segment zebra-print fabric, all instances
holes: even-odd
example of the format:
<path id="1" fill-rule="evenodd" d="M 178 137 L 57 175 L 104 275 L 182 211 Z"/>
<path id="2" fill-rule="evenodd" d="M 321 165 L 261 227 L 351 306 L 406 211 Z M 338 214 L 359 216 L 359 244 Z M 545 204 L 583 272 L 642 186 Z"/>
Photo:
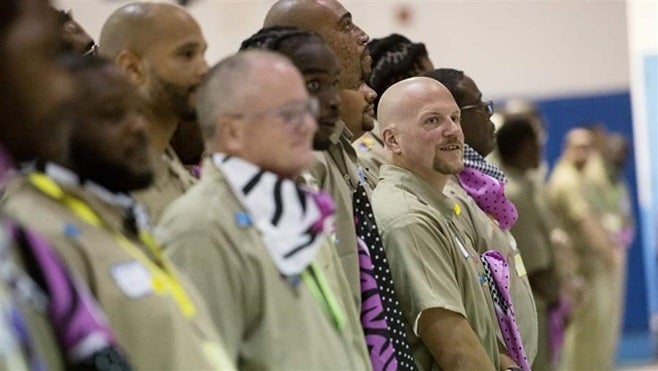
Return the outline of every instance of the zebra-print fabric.
<path id="1" fill-rule="evenodd" d="M 310 189 L 302 188 L 292 180 L 280 177 L 240 158 L 221 154 L 214 154 L 212 158 L 214 164 L 221 172 L 246 212 L 235 216 L 243 227 L 245 218 L 259 231 L 269 254 L 278 270 L 285 276 L 294 276 L 301 273 L 314 259 L 328 229 L 323 227 L 329 224 L 328 216 L 316 201 L 318 196 Z"/>

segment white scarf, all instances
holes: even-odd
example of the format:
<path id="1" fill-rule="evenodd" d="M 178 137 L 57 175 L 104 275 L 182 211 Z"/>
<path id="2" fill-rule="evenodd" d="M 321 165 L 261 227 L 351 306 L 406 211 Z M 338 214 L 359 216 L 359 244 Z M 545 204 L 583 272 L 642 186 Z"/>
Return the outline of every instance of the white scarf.
<path id="1" fill-rule="evenodd" d="M 317 193 L 302 187 L 293 181 L 264 170 L 253 164 L 240 158 L 217 153 L 212 156 L 212 161 L 222 174 L 245 210 L 255 228 L 259 231 L 268 253 L 279 271 L 286 276 L 294 276 L 300 274 L 314 260 L 332 222 L 333 210 L 329 213 L 319 200 L 326 196 L 322 193 Z"/>

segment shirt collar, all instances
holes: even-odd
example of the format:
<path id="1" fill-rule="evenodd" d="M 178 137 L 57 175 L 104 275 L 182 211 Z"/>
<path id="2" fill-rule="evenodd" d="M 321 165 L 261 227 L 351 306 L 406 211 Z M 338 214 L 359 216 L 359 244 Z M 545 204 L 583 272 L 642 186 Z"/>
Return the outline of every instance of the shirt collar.
<path id="1" fill-rule="evenodd" d="M 394 165 L 383 165 L 380 170 L 380 179 L 384 180 L 388 179 L 394 182 L 396 186 L 416 196 L 420 201 L 437 209 L 444 215 L 455 215 L 455 202 L 444 195 L 441 191 L 436 189 L 428 182 L 410 171 Z"/>
<path id="2" fill-rule="evenodd" d="M 125 193 L 113 192 L 102 186 L 88 179 L 84 179 L 70 169 L 51 162 L 44 163 L 35 163 L 32 170 L 39 170 L 54 181 L 67 192 L 87 203 L 92 209 L 99 213 L 106 222 L 120 230 L 124 227 L 124 217 L 129 213 L 134 216 L 137 230 L 141 230 L 150 231 L 152 227 L 148 213 L 145 208 L 129 195 Z"/>

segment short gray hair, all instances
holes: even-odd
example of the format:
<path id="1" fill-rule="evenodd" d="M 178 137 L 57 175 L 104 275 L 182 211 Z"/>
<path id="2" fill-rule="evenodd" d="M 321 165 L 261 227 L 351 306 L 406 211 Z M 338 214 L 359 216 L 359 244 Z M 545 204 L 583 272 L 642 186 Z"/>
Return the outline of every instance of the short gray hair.
<path id="1" fill-rule="evenodd" d="M 196 109 L 198 121 L 203 131 L 206 140 L 215 136 L 215 127 L 219 118 L 224 115 L 234 114 L 243 112 L 250 103 L 252 97 L 258 90 L 258 81 L 254 81 L 254 77 L 251 72 L 259 60 L 270 65 L 278 61 L 284 61 L 294 67 L 286 57 L 274 52 L 258 50 L 247 50 L 225 58 L 212 67 L 205 77 L 198 90 Z"/>

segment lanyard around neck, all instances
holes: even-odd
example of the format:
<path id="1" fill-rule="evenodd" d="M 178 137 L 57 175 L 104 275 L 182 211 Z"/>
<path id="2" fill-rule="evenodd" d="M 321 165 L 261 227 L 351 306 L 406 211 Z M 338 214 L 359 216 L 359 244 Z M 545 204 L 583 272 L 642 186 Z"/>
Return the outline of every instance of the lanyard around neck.
<path id="1" fill-rule="evenodd" d="M 85 223 L 98 228 L 102 228 L 109 232 L 118 244 L 130 255 L 145 266 L 151 273 L 154 290 L 159 293 L 167 293 L 171 295 L 185 317 L 190 318 L 194 316 L 196 309 L 185 290 L 179 282 L 168 260 L 163 255 L 160 247 L 155 241 L 152 235 L 145 231 L 139 231 L 139 237 L 141 241 L 155 258 L 156 263 L 149 259 L 143 251 L 121 233 L 117 231 L 105 222 L 83 201 L 67 193 L 54 181 L 42 173 L 33 172 L 28 175 L 29 182 L 40 191 L 66 207 Z"/>
<path id="2" fill-rule="evenodd" d="M 344 315 L 338 305 L 335 298 L 328 285 L 321 270 L 317 268 L 316 263 L 311 263 L 307 269 L 302 272 L 301 276 L 304 282 L 310 290 L 316 300 L 322 307 L 323 312 L 328 316 L 336 329 L 340 330 L 344 327 L 345 321 Z"/>

